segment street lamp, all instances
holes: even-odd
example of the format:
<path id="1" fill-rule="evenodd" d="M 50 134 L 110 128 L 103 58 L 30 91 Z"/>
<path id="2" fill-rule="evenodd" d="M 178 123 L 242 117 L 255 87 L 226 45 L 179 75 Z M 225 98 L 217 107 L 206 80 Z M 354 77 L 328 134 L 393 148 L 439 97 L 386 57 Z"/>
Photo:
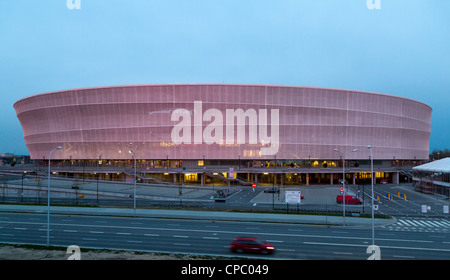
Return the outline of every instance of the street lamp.
<path id="1" fill-rule="evenodd" d="M 49 246 L 49 234 L 50 216 L 50 162 L 52 153 L 56 150 L 62 149 L 63 148 L 62 146 L 58 146 L 52 150 L 51 151 L 49 155 L 48 164 L 48 195 L 47 220 L 47 246 Z"/>
<path id="2" fill-rule="evenodd" d="M 133 198 L 134 202 L 133 206 L 134 204 L 134 216 L 136 216 L 136 157 L 135 153 L 131 148 L 128 152 L 133 154 L 134 162 L 134 193 Z"/>
<path id="3" fill-rule="evenodd" d="M 24 186 L 23 183 L 24 177 L 27 173 L 27 171 L 25 171 L 23 172 L 21 178 L 22 176 L 22 183 L 21 196 L 21 200 L 23 203 L 24 199 L 24 188 L 23 190 Z"/>
<path id="4" fill-rule="evenodd" d="M 344 193 L 343 194 L 343 223 L 345 227 L 345 202 L 346 198 L 345 185 L 345 157 L 343 153 L 339 150 L 338 149 L 334 149 L 334 151 L 339 153 L 341 155 L 343 166 L 343 177 L 342 181 Z M 358 149 L 353 149 L 352 152 L 356 152 L 357 150 Z"/>
<path id="5" fill-rule="evenodd" d="M 373 254 L 375 250 L 374 233 L 374 188 L 373 179 L 374 181 L 373 174 L 373 154 L 372 149 L 370 145 L 368 145 L 367 148 L 368 148 L 370 152 L 371 166 L 371 182 L 372 200 L 372 208 L 371 212 L 372 216 L 372 252 Z"/>

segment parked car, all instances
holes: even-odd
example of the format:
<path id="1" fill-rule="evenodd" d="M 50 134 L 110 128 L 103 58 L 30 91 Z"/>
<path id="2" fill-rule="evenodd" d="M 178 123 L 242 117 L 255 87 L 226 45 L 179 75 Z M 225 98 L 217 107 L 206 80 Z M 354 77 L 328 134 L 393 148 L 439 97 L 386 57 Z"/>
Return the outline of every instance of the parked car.
<path id="1" fill-rule="evenodd" d="M 275 246 L 270 243 L 262 241 L 257 238 L 253 237 L 236 237 L 229 246 L 230 250 L 233 252 L 242 253 L 246 252 L 247 253 L 253 253 L 270 254 L 274 252 L 275 250 Z"/>
<path id="2" fill-rule="evenodd" d="M 268 188 L 270 189 L 266 189 L 265 188 L 264 193 L 277 193 L 281 192 L 279 190 L 279 188 Z"/>
<path id="3" fill-rule="evenodd" d="M 362 203 L 361 199 L 358 198 L 354 196 L 349 195 L 345 195 L 345 203 L 348 204 L 361 205 Z M 336 201 L 338 204 L 342 204 L 343 202 L 343 195 L 337 195 Z"/>

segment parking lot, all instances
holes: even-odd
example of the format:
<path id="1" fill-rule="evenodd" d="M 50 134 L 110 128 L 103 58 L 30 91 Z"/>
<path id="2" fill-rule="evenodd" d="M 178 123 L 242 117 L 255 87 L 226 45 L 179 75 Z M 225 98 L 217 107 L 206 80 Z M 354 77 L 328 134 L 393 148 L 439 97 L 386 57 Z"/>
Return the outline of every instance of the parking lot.
<path id="1" fill-rule="evenodd" d="M 293 209 L 299 211 L 333 211 L 338 212 L 343 210 L 343 204 L 336 204 L 336 197 L 340 192 L 341 185 L 319 185 L 282 187 L 270 185 L 259 185 L 255 188 L 248 186 L 231 186 L 221 185 L 209 186 L 187 185 L 161 185 L 137 184 L 136 191 L 137 206 L 145 207 L 155 205 L 175 205 L 187 207 L 192 206 L 214 208 L 262 209 L 267 210 Z M 120 205 L 132 205 L 134 197 L 134 187 L 133 183 L 117 182 L 108 182 L 92 180 L 80 180 L 52 178 L 51 183 L 51 195 L 52 203 L 80 204 L 89 204 L 109 206 Z M 442 196 L 426 194 L 415 192 L 411 184 L 378 184 L 374 186 L 375 202 L 378 207 L 377 214 L 425 217 L 449 217 L 448 212 L 449 201 Z M 0 191 L 1 198 L 0 202 L 14 202 L 45 203 L 47 196 L 47 178 L 23 177 L 12 177 L 2 183 Z M 371 185 L 350 185 L 345 188 L 348 195 L 355 196 L 364 202 L 360 205 L 354 205 L 346 204 L 346 212 L 365 214 L 371 213 Z M 286 204 L 285 197 L 286 191 L 300 191 L 304 197 L 299 204 Z M 221 202 L 215 202 L 219 192 L 228 194 Z M 273 188 L 276 192 L 264 192 Z"/>

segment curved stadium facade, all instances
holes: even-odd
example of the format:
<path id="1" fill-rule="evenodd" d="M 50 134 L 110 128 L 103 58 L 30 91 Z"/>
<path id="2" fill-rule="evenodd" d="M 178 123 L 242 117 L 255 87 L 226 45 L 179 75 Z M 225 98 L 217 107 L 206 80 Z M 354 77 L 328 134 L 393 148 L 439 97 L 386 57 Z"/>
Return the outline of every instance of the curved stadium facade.
<path id="1" fill-rule="evenodd" d="M 408 162 L 428 159 L 431 127 L 431 108 L 423 103 L 400 97 L 382 94 L 350 90 L 293 86 L 228 84 L 157 84 L 85 88 L 37 94 L 17 101 L 14 105 L 19 120 L 23 128 L 24 138 L 32 159 L 45 159 L 53 148 L 63 145 L 63 149 L 52 155 L 52 159 L 61 161 L 101 163 L 108 162 L 111 166 L 129 163 L 131 157 L 129 150 L 133 150 L 143 172 L 163 168 L 227 167 L 234 166 L 236 171 L 242 168 L 286 168 L 285 174 L 292 168 L 302 174 L 302 169 L 317 168 L 316 173 L 332 174 L 332 167 L 339 174 L 340 154 L 333 150 L 338 148 L 345 156 L 349 167 L 365 168 L 369 159 L 368 144 L 372 147 L 374 159 L 378 167 L 386 167 L 386 177 L 391 177 L 391 168 Z"/>

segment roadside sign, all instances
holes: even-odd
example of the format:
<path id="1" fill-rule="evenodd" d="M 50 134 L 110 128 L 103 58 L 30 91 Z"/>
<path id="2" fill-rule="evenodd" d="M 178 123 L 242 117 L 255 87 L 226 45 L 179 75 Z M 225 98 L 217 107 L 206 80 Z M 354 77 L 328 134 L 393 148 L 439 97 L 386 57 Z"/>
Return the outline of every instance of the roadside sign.
<path id="1" fill-rule="evenodd" d="M 256 184 L 252 184 L 252 187 L 255 188 L 256 188 Z"/>
<path id="2" fill-rule="evenodd" d="M 422 212 L 423 213 L 427 213 L 427 205 L 423 205 L 421 206 Z"/>
<path id="3" fill-rule="evenodd" d="M 301 191 L 285 191 L 285 202 L 289 204 L 294 204 L 301 203 Z"/>

